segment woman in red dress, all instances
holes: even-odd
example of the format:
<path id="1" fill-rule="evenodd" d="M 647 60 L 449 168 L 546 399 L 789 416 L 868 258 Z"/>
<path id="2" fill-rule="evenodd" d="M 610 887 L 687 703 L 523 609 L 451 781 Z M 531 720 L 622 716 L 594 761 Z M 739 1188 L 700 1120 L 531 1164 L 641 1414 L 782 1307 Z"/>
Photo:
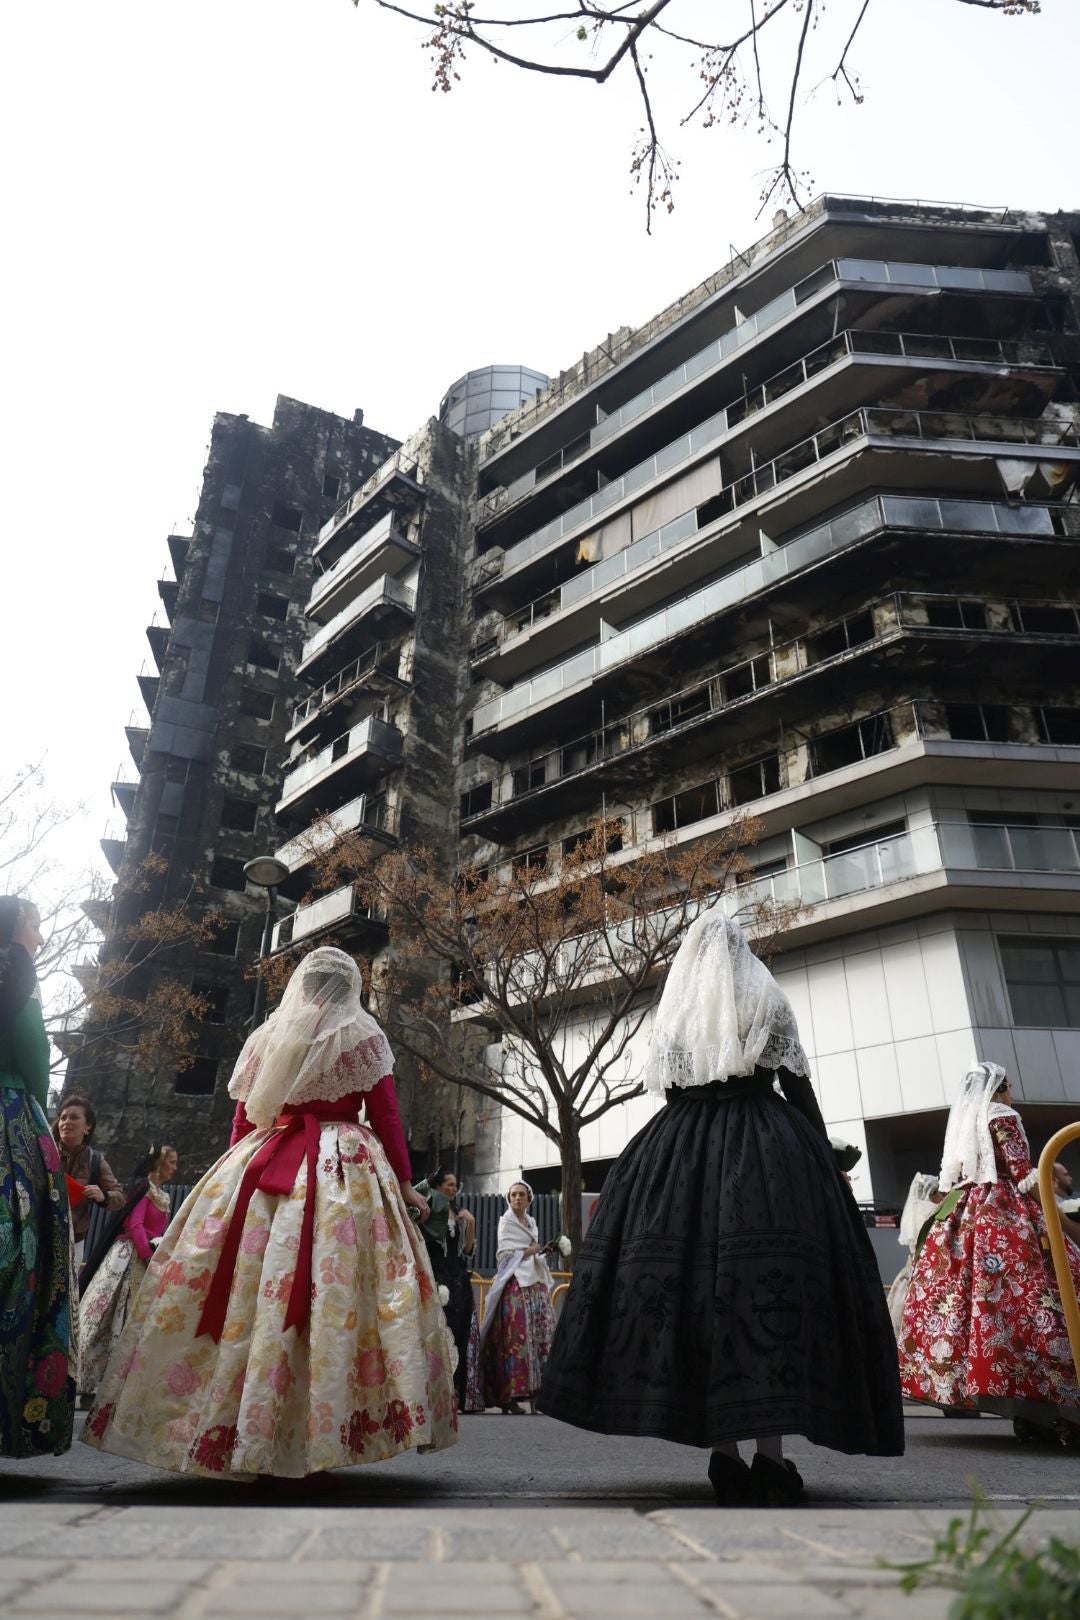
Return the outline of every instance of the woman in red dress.
<path id="1" fill-rule="evenodd" d="M 278 1008 L 242 1049 L 228 1090 L 238 1103 L 231 1148 L 190 1193 L 152 1258 L 126 1327 L 110 1359 L 83 1437 L 92 1446 L 162 1468 L 191 1473 L 292 1477 L 384 1459 L 415 1446 L 438 1450 L 456 1440 L 452 1344 L 436 1292 L 423 1238 L 406 1207 L 429 1209 L 414 1188 L 391 1076 L 393 1057 L 382 1030 L 362 1007 L 359 971 L 344 952 L 321 946 L 297 966 Z"/>
<path id="2" fill-rule="evenodd" d="M 1045 1245 L 1045 1226 L 1026 1134 L 1012 1103 L 1010 1082 L 1001 1066 L 984 1062 L 967 1074 L 947 1124 L 939 1188 L 945 1195 L 956 1189 L 956 1199 L 946 1198 L 913 1266 L 899 1340 L 902 1388 L 906 1397 L 947 1407 L 975 1407 L 1013 1417 L 1019 1437 L 1055 1437 L 1068 1446 L 1080 1444 L 1080 1395 L 1055 1275 Z M 1080 1254 L 1072 1263 L 1074 1285 L 1080 1290 Z"/>

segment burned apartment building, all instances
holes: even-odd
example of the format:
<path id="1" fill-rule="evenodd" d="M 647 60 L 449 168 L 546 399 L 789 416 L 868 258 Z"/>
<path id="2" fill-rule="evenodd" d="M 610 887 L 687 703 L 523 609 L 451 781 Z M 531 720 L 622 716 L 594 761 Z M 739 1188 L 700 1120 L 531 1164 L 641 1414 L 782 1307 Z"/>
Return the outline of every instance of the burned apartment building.
<path id="1" fill-rule="evenodd" d="M 1080 458 L 1077 218 L 821 198 L 639 331 L 621 331 L 479 440 L 472 577 L 474 677 L 459 771 L 462 863 L 528 862 L 540 880 L 592 816 L 621 817 L 624 859 L 651 838 L 695 839 L 745 809 L 759 821 L 752 886 L 724 897 L 735 912 L 756 892 L 807 903 L 774 966 L 795 1007 L 829 1127 L 863 1146 L 859 1196 L 898 1200 L 912 1172 L 938 1163 L 945 1112 L 961 1073 L 978 1057 L 1006 1063 L 1036 1144 L 1080 1104 L 1080 511 L 1074 485 Z M 509 1114 L 488 1149 L 493 1186 L 522 1171 L 537 1185 L 557 1185 L 551 1143 Z M 657 1104 L 644 1096 L 589 1127 L 582 1145 L 589 1187 Z"/>
<path id="2" fill-rule="evenodd" d="M 162 1053 L 150 1070 L 91 1019 L 69 1033 L 65 1091 L 86 1089 L 100 1114 L 96 1138 L 120 1174 L 128 1173 L 152 1137 L 176 1144 L 185 1182 L 207 1167 L 227 1143 L 232 1106 L 226 1090 L 231 1065 L 247 1032 L 265 909 L 261 894 L 244 883 L 243 864 L 280 843 L 275 810 L 313 571 L 311 552 L 319 529 L 345 496 L 360 486 L 396 447 L 397 441 L 365 426 L 361 412 L 352 420 L 280 396 L 269 428 L 233 414 L 215 417 L 193 533 L 168 539 L 175 577 L 158 585 L 165 621 L 147 630 L 155 671 L 138 677 L 150 721 L 127 729 L 135 776 L 113 785 L 114 799 L 126 818 L 126 837 L 104 840 L 103 850 L 118 879 L 117 899 L 95 916 L 103 928 L 102 962 L 132 953 L 127 933 L 137 915 L 163 905 L 196 919 L 212 910 L 221 922 L 203 943 L 185 928 L 177 948 L 148 950 L 121 982 L 124 996 L 144 1001 L 164 975 L 207 998 L 193 1064 L 179 1070 Z"/>

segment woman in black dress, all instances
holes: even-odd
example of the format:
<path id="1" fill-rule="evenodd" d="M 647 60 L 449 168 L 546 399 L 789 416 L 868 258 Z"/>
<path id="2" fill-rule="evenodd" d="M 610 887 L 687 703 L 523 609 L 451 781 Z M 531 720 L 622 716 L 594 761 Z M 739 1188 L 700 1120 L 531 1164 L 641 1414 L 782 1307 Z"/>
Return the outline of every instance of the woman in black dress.
<path id="1" fill-rule="evenodd" d="M 667 1103 L 628 1145 L 609 1174 L 576 1267 L 541 1390 L 539 1410 L 583 1428 L 614 1434 L 648 1435 L 713 1449 L 708 1473 L 720 1503 L 789 1503 L 805 1499 L 799 1474 L 782 1456 L 781 1437 L 793 1433 L 840 1452 L 899 1456 L 904 1444 L 896 1350 L 874 1254 L 854 1199 L 839 1170 L 813 1092 L 791 1005 L 735 923 L 714 909 L 692 924 L 672 966 L 655 1018 L 645 1084 Z M 738 1456 L 738 1440 L 758 1441 L 752 1469 Z"/>
<path id="2" fill-rule="evenodd" d="M 455 1381 L 459 1413 L 484 1411 L 484 1402 L 480 1386 L 479 1357 L 479 1330 L 468 1260 L 475 1250 L 476 1222 L 470 1211 L 456 1209 L 457 1179 L 453 1171 L 439 1168 L 416 1187 L 429 1202 L 430 1213 L 426 1219 L 420 1218 L 436 1284 L 447 1293 L 443 1307 L 458 1353 Z"/>

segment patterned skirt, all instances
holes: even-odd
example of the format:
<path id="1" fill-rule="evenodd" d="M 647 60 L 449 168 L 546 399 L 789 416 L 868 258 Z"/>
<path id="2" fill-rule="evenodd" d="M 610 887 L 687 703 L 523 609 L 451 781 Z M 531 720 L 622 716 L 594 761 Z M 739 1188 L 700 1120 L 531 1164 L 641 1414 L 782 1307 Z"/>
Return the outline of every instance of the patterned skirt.
<path id="1" fill-rule="evenodd" d="M 307 1170 L 303 1164 L 290 1195 L 255 1192 L 247 1210 L 220 1342 L 196 1333 L 246 1165 L 269 1134 L 257 1131 L 233 1147 L 190 1193 L 155 1253 L 104 1376 L 83 1437 L 91 1445 L 165 1469 L 216 1476 L 265 1474 L 297 1478 L 322 1470 L 384 1460 L 412 1447 L 444 1448 L 457 1439 L 450 1337 L 440 1308 L 423 1237 L 410 1218 L 378 1137 L 361 1125 L 324 1122 L 317 1157 L 310 1320 L 299 1329 L 284 1327 L 304 1221 Z"/>
<path id="2" fill-rule="evenodd" d="M 798 1110 L 758 1081 L 709 1085 L 675 1093 L 625 1150 L 609 1174 L 566 1295 L 539 1402 L 540 1410 L 577 1426 L 612 1434 L 648 1435 L 703 1447 L 748 1438 L 801 1434 L 814 1443 L 847 1453 L 902 1454 L 904 1438 L 895 1342 L 874 1253 L 854 1199 L 836 1167 L 829 1143 Z"/>
<path id="3" fill-rule="evenodd" d="M 101 1381 L 110 1355 L 125 1326 L 132 1301 L 137 1294 L 146 1270 L 146 1263 L 139 1258 L 130 1237 L 122 1235 L 114 1241 L 81 1300 L 79 1309 L 80 1335 L 78 1385 L 80 1395 L 93 1395 Z"/>
<path id="4" fill-rule="evenodd" d="M 74 1409 L 74 1381 L 71 1375 L 71 1249 L 66 1186 L 48 1124 L 36 1103 L 22 1090 L 4 1088 L 0 1090 L 0 1455 L 16 1458 L 62 1453 L 71 1446 Z"/>
<path id="5" fill-rule="evenodd" d="M 541 1282 L 522 1288 L 513 1276 L 507 1284 L 496 1308 L 497 1314 L 483 1345 L 482 1368 L 485 1405 L 504 1405 L 515 1399 L 530 1397 L 538 1391 L 551 1348 L 556 1322 L 548 1288 Z"/>

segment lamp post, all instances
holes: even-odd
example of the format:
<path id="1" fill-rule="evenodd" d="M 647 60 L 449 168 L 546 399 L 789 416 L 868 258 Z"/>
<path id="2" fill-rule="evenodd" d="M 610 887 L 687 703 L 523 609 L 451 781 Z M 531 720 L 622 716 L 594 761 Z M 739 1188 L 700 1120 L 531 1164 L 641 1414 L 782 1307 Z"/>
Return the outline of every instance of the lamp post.
<path id="1" fill-rule="evenodd" d="M 289 876 L 290 868 L 283 862 L 272 856 L 259 856 L 245 863 L 243 871 L 247 882 L 265 890 L 266 904 L 264 923 L 259 956 L 259 967 L 249 1028 L 253 1030 L 261 1024 L 265 1013 L 266 991 L 265 979 L 261 971 L 261 965 L 269 954 L 275 918 L 278 886 Z"/>

